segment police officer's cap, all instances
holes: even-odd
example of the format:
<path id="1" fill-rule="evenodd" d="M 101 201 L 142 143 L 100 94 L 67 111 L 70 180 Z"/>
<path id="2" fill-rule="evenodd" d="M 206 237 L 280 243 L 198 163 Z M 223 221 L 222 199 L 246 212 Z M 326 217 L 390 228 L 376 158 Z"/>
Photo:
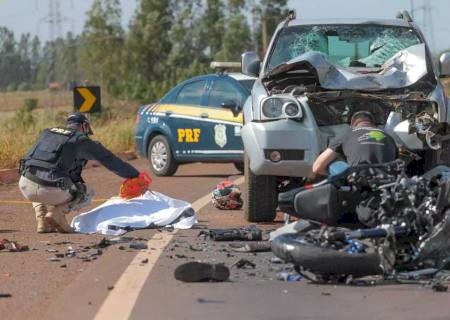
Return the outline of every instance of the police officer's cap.
<path id="1" fill-rule="evenodd" d="M 87 123 L 89 128 L 89 132 L 88 132 L 91 136 L 93 133 L 88 119 L 83 113 L 79 112 L 72 112 L 74 113 L 70 113 L 67 118 L 67 124 L 82 124 Z"/>

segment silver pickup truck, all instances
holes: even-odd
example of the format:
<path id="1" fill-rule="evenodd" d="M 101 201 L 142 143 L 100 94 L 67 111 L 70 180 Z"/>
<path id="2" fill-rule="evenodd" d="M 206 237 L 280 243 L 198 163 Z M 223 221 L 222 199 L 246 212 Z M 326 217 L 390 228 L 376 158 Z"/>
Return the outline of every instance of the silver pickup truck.
<path id="1" fill-rule="evenodd" d="M 277 206 L 277 194 L 292 185 L 299 185 L 312 175 L 312 163 L 332 138 L 348 128 L 348 123 L 353 113 L 366 109 L 374 114 L 377 124 L 389 132 L 406 153 L 414 155 L 415 167 L 425 168 L 450 161 L 450 112 L 446 91 L 438 78 L 450 76 L 450 53 L 445 53 L 440 56 L 439 71 L 435 70 L 430 50 L 422 33 L 406 10 L 398 14 L 395 20 L 298 20 L 292 10 L 287 19 L 280 24 L 274 33 L 263 62 L 253 51 L 242 54 L 242 73 L 258 77 L 244 106 L 244 124 L 242 135 L 246 156 L 245 173 L 248 198 L 245 208 L 246 219 L 250 221 L 273 221 Z"/>

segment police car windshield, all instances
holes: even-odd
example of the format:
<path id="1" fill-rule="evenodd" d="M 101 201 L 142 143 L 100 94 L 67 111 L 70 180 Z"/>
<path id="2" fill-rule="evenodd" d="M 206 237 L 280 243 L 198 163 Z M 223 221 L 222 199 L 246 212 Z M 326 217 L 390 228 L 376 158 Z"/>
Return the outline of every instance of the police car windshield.
<path id="1" fill-rule="evenodd" d="M 238 82 L 250 93 L 252 88 L 255 81 L 254 79 L 250 79 L 248 80 L 239 80 Z"/>
<path id="2" fill-rule="evenodd" d="M 288 27 L 282 30 L 277 39 L 268 64 L 268 69 L 270 70 L 277 66 L 297 57 L 307 52 L 312 51 L 321 52 L 329 62 L 342 67 L 357 67 L 378 68 L 398 52 L 411 46 L 421 43 L 421 41 L 413 29 L 405 27 L 378 25 L 314 25 L 309 26 L 294 26 Z"/>

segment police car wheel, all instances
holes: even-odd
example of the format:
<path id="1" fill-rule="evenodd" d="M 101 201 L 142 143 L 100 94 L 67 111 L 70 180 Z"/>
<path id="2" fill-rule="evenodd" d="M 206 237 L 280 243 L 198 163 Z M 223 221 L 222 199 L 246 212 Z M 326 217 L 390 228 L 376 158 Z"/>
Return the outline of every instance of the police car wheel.
<path id="1" fill-rule="evenodd" d="M 249 161 L 246 155 L 244 163 L 245 167 L 245 179 L 247 191 L 247 201 L 244 202 L 244 214 L 246 219 L 250 222 L 271 222 L 275 219 L 278 200 L 277 185 L 277 176 L 258 176 L 252 173 L 249 166 Z"/>
<path id="2" fill-rule="evenodd" d="M 148 157 L 150 168 L 155 175 L 162 176 L 172 176 L 176 171 L 178 167 L 178 164 L 173 157 L 171 149 L 166 137 L 162 135 L 154 136 L 149 145 L 148 152 Z"/>

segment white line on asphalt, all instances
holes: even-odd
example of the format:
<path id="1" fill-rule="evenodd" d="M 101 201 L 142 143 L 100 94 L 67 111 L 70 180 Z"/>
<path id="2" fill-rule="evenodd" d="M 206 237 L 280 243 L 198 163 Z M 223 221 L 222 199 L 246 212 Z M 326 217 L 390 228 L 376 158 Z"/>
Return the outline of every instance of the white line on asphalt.
<path id="1" fill-rule="evenodd" d="M 174 230 L 172 233 L 164 232 L 155 234 L 148 242 L 148 247 L 152 249 L 150 255 L 150 251 L 143 251 L 137 254 L 114 286 L 114 290 L 110 292 L 95 316 L 95 320 L 124 320 L 129 318 L 139 295 L 145 283 L 157 261 L 165 248 L 170 242 L 178 230 Z M 196 201 L 192 205 L 193 209 L 197 212 L 211 202 L 211 196 L 209 193 Z M 240 177 L 233 182 L 237 185 L 244 183 L 244 177 Z M 148 258 L 148 263 L 143 267 L 141 261 Z"/>

